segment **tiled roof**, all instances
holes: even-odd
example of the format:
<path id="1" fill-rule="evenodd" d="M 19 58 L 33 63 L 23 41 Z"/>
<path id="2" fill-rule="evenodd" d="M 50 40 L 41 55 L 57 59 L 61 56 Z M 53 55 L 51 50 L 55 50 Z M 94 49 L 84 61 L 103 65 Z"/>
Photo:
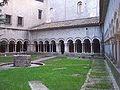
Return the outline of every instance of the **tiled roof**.
<path id="1" fill-rule="evenodd" d="M 45 23 L 42 24 L 31 28 L 31 30 L 38 30 L 49 29 L 62 28 L 74 27 L 78 27 L 87 26 L 99 25 L 99 17 L 94 17 L 90 18 L 86 18 L 80 19 L 71 20 L 61 21 L 57 22 Z"/>

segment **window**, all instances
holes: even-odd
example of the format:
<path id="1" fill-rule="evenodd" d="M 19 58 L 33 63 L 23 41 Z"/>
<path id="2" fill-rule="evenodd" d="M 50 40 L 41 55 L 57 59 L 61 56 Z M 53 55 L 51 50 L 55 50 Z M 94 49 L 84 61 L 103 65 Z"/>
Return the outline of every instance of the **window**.
<path id="1" fill-rule="evenodd" d="M 38 10 L 38 19 L 41 19 L 42 17 L 42 10 Z"/>
<path id="2" fill-rule="evenodd" d="M 78 14 L 82 12 L 82 2 L 80 0 L 77 4 L 77 10 Z"/>
<path id="3" fill-rule="evenodd" d="M 37 1 L 44 2 L 44 0 L 35 0 Z"/>
<path id="4" fill-rule="evenodd" d="M 6 17 L 6 23 L 7 25 L 11 25 L 12 24 L 11 21 L 11 15 L 7 15 L 7 13 L 5 17 Z"/>
<path id="5" fill-rule="evenodd" d="M 23 26 L 23 17 L 19 17 L 18 15 L 18 24 L 16 25 L 20 26 Z"/>

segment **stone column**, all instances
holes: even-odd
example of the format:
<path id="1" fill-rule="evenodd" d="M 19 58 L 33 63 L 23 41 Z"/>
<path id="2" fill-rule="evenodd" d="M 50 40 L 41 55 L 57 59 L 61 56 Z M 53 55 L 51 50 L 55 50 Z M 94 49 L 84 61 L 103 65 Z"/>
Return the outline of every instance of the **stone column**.
<path id="1" fill-rule="evenodd" d="M 115 42 L 114 45 L 114 58 L 116 62 L 116 48 L 115 50 L 116 46 L 115 48 Z"/>
<path id="2" fill-rule="evenodd" d="M 23 52 L 23 45 L 22 43 L 20 50 L 20 52 Z"/>
<path id="3" fill-rule="evenodd" d="M 77 50 L 76 43 L 74 43 L 74 53 L 77 53 Z"/>
<path id="4" fill-rule="evenodd" d="M 86 53 L 84 51 L 84 43 L 82 43 L 82 53 Z"/>
<path id="5" fill-rule="evenodd" d="M 9 44 L 7 44 L 7 52 L 9 52 Z"/>
<path id="6" fill-rule="evenodd" d="M 118 39 L 117 42 L 117 66 L 120 67 L 120 41 Z"/>
<path id="7" fill-rule="evenodd" d="M 65 53 L 69 53 L 68 44 L 69 43 L 65 43 Z"/>
<path id="8" fill-rule="evenodd" d="M 91 42 L 91 53 L 93 53 L 93 47 Z"/>
<path id="9" fill-rule="evenodd" d="M 56 52 L 59 53 L 60 53 L 60 48 L 58 47 L 60 47 L 59 43 L 56 43 Z"/>
<path id="10" fill-rule="evenodd" d="M 15 43 L 14 52 L 16 52 L 16 47 L 17 45 Z"/>
<path id="11" fill-rule="evenodd" d="M 35 52 L 36 50 L 35 51 L 35 46 L 36 45 L 32 44 L 32 51 Z"/>
<path id="12" fill-rule="evenodd" d="M 52 44 L 49 44 L 49 52 L 52 52 Z"/>
<path id="13" fill-rule="evenodd" d="M 45 51 L 45 44 L 43 44 L 43 54 Z"/>

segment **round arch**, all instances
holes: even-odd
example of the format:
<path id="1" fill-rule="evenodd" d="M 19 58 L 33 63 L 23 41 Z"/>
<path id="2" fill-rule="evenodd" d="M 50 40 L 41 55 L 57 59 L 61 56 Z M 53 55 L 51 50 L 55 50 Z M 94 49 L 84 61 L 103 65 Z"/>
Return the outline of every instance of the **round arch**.
<path id="1" fill-rule="evenodd" d="M 9 44 L 9 52 L 14 52 L 15 50 L 15 41 L 10 41 Z"/>
<path id="2" fill-rule="evenodd" d="M 93 39 L 92 46 L 93 52 L 96 53 L 100 53 L 100 41 L 97 39 Z"/>
<path id="3" fill-rule="evenodd" d="M 35 52 L 38 52 L 38 42 L 36 41 L 34 41 L 34 44 Z"/>
<path id="4" fill-rule="evenodd" d="M 49 41 L 45 41 L 45 52 L 50 52 L 50 50 Z"/>
<path id="5" fill-rule="evenodd" d="M 16 48 L 16 52 L 21 52 L 22 50 L 22 42 L 21 41 L 17 41 Z"/>
<path id="6" fill-rule="evenodd" d="M 83 48 L 85 53 L 91 53 L 91 44 L 89 39 L 85 39 L 83 43 Z"/>
<path id="7" fill-rule="evenodd" d="M 51 42 L 51 52 L 56 52 L 56 43 L 53 39 Z"/>
<path id="8" fill-rule="evenodd" d="M 0 46 L 0 52 L 5 53 L 7 51 L 7 47 L 8 43 L 7 41 L 3 39 L 2 41 L 1 39 Z"/>
<path id="9" fill-rule="evenodd" d="M 80 39 L 77 39 L 75 42 L 75 51 L 78 53 L 82 53 L 82 44 Z"/>
<path id="10" fill-rule="evenodd" d="M 68 40 L 67 45 L 68 43 L 69 51 L 70 52 L 74 52 L 74 47 L 73 40 Z"/>
<path id="11" fill-rule="evenodd" d="M 43 41 L 39 41 L 39 52 L 43 52 Z"/>
<path id="12" fill-rule="evenodd" d="M 59 43 L 60 50 L 61 54 L 64 54 L 65 50 L 65 45 L 63 40 L 60 40 Z"/>

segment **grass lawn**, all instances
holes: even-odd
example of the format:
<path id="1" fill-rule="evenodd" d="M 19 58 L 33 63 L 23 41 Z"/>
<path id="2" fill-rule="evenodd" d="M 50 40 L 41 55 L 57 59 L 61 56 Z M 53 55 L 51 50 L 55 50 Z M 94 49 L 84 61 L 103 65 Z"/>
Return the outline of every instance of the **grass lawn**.
<path id="1" fill-rule="evenodd" d="M 2 63 L 13 62 L 14 58 L 13 56 L 0 56 L 0 63 Z M 34 54 L 31 55 L 32 60 L 34 60 L 38 58 L 38 55 Z"/>
<path id="2" fill-rule="evenodd" d="M 36 80 L 40 81 L 44 84 L 51 90 L 80 90 L 80 88 L 83 84 L 86 78 L 86 76 L 91 66 L 92 61 L 85 60 L 81 60 L 77 59 L 64 57 L 65 58 L 57 58 L 49 60 L 44 62 L 47 65 L 38 67 L 30 68 L 20 68 L 5 70 L 1 70 L 0 73 L 0 90 L 30 90 L 30 88 L 28 84 L 28 81 Z"/>

